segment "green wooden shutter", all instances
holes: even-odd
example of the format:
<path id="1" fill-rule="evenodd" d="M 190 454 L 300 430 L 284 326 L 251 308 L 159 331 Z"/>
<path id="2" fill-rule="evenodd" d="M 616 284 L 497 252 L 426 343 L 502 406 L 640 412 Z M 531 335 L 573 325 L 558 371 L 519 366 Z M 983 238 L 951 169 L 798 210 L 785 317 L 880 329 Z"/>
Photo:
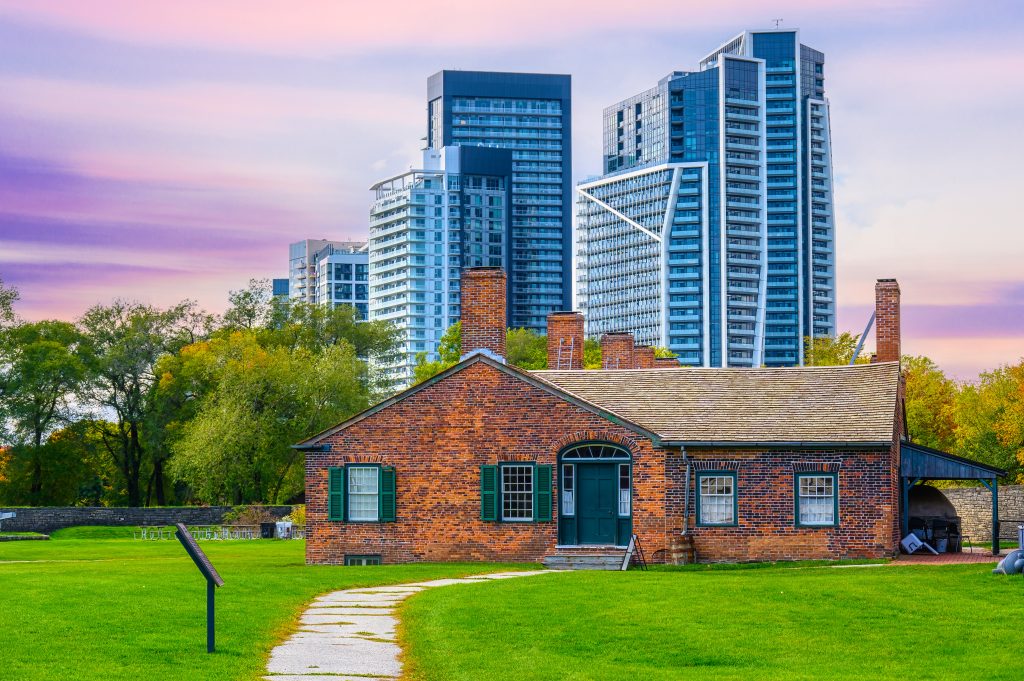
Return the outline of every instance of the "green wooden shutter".
<path id="1" fill-rule="evenodd" d="M 332 467 L 328 469 L 328 520 L 337 521 L 344 521 L 345 472 L 344 467 Z"/>
<path id="2" fill-rule="evenodd" d="M 498 521 L 498 465 L 483 465 L 481 468 L 481 519 L 485 521 Z"/>
<path id="3" fill-rule="evenodd" d="M 534 488 L 534 522 L 550 521 L 552 517 L 552 465 L 536 465 L 534 472 L 535 481 Z"/>
<path id="4" fill-rule="evenodd" d="M 385 466 L 380 468 L 379 493 L 379 516 L 381 522 L 395 522 L 396 518 L 396 493 L 395 486 L 396 476 L 394 467 Z"/>

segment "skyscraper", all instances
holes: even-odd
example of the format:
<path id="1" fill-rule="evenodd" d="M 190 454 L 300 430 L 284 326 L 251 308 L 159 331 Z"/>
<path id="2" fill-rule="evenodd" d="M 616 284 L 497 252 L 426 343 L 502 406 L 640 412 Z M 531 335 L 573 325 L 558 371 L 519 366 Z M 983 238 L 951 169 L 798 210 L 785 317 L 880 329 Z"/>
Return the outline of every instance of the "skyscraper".
<path id="1" fill-rule="evenodd" d="M 346 304 L 355 307 L 361 319 L 368 319 L 368 284 L 369 274 L 367 244 L 363 242 L 344 242 L 319 239 L 307 239 L 289 245 L 289 279 L 284 281 L 283 289 L 289 300 L 336 306 Z M 278 290 L 275 279 L 275 296 Z"/>
<path id="2" fill-rule="evenodd" d="M 572 253 L 571 78 L 567 75 L 504 73 L 461 71 L 441 71 L 428 79 L 428 146 L 437 149 L 447 146 L 493 146 L 512 150 L 511 221 L 503 265 L 508 275 L 508 326 L 544 332 L 548 312 L 572 309 Z"/>
<path id="3" fill-rule="evenodd" d="M 380 367 L 397 388 L 411 383 L 418 353 L 425 353 L 429 359 L 436 360 L 439 342 L 446 329 L 460 318 L 460 294 L 461 270 L 466 267 L 503 266 L 507 253 L 506 236 L 510 219 L 508 188 L 512 181 L 512 158 L 510 150 L 487 147 L 450 147 L 424 150 L 423 167 L 382 181 L 370 188 L 376 195 L 370 211 L 369 265 L 370 269 L 370 319 L 394 322 L 403 335 L 399 356 L 390 365 Z"/>
<path id="4" fill-rule="evenodd" d="M 703 59 L 697 72 L 672 72 L 652 88 L 604 110 L 604 175 L 578 185 L 578 288 L 591 336 L 613 331 L 633 331 L 639 342 L 666 346 L 676 352 L 684 364 L 703 366 L 778 366 L 803 364 L 803 336 L 832 336 L 835 332 L 835 277 L 829 113 L 824 94 L 824 54 L 801 44 L 796 30 L 745 31 Z"/>

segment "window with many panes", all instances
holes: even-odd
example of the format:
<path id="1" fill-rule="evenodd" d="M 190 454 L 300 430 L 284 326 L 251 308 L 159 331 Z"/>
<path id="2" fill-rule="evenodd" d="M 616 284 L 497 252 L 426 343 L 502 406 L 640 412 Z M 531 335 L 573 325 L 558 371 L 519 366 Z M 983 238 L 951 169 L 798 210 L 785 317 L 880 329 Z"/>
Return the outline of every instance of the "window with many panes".
<path id="1" fill-rule="evenodd" d="M 381 555 L 377 554 L 367 555 L 356 555 L 346 554 L 344 558 L 344 566 L 367 566 L 382 565 Z"/>
<path id="2" fill-rule="evenodd" d="M 697 501 L 698 521 L 699 525 L 735 525 L 737 521 L 736 476 L 734 472 L 714 472 L 698 475 L 697 482 Z"/>
<path id="3" fill-rule="evenodd" d="M 562 469 L 563 473 L 562 478 L 562 514 L 566 516 L 571 516 L 575 515 L 575 464 L 563 464 Z"/>
<path id="4" fill-rule="evenodd" d="M 375 467 L 363 467 L 351 466 L 347 468 L 348 486 L 348 520 L 359 522 L 376 522 L 379 518 L 378 488 L 379 480 L 379 469 Z"/>
<path id="5" fill-rule="evenodd" d="M 630 465 L 624 463 L 618 465 L 618 516 L 629 516 L 631 511 Z"/>
<path id="6" fill-rule="evenodd" d="M 834 473 L 804 473 L 796 475 L 796 520 L 798 526 L 834 526 L 838 524 L 838 476 Z"/>
<path id="7" fill-rule="evenodd" d="M 506 465 L 501 467 L 501 483 L 502 521 L 533 521 L 533 499 L 534 469 L 533 465 Z"/>

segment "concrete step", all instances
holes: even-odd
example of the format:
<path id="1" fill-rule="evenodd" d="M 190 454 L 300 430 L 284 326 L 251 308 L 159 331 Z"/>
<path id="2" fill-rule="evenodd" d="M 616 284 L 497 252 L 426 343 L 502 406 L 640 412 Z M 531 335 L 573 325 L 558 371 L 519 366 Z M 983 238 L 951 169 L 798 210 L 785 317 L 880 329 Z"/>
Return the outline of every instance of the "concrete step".
<path id="1" fill-rule="evenodd" d="M 558 553 L 544 557 L 541 562 L 546 568 L 564 570 L 620 570 L 623 558 L 625 552 L 615 553 Z"/>

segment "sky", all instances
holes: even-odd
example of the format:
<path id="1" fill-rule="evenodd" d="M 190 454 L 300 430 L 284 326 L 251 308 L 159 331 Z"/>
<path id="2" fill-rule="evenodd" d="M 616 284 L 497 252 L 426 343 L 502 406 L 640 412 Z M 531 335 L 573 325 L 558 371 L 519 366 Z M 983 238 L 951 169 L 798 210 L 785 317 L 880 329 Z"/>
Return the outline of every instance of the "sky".
<path id="1" fill-rule="evenodd" d="M 903 292 L 903 351 L 931 356 L 949 373 L 963 379 L 1024 357 L 1024 223 L 1018 194 L 1024 179 L 1024 4 L 1010 0 L 761 0 L 518 1 L 513 3 L 316 0 L 30 0 L 0 0 L 0 278 L 22 292 L 16 309 L 25 319 L 76 318 L 90 306 L 122 297 L 165 306 L 189 297 L 214 313 L 224 310 L 228 290 L 243 287 L 250 278 L 287 276 L 287 243 L 305 238 L 366 239 L 371 183 L 418 164 L 426 123 L 426 78 L 443 68 L 570 73 L 573 79 L 574 176 L 577 181 L 601 171 L 601 111 L 605 106 L 650 87 L 671 70 L 696 70 L 700 58 L 742 30 L 771 27 L 799 28 L 802 42 L 826 53 L 825 86 L 831 105 L 836 208 L 838 329 L 861 332 L 871 312 L 875 278 L 897 277 Z"/>

